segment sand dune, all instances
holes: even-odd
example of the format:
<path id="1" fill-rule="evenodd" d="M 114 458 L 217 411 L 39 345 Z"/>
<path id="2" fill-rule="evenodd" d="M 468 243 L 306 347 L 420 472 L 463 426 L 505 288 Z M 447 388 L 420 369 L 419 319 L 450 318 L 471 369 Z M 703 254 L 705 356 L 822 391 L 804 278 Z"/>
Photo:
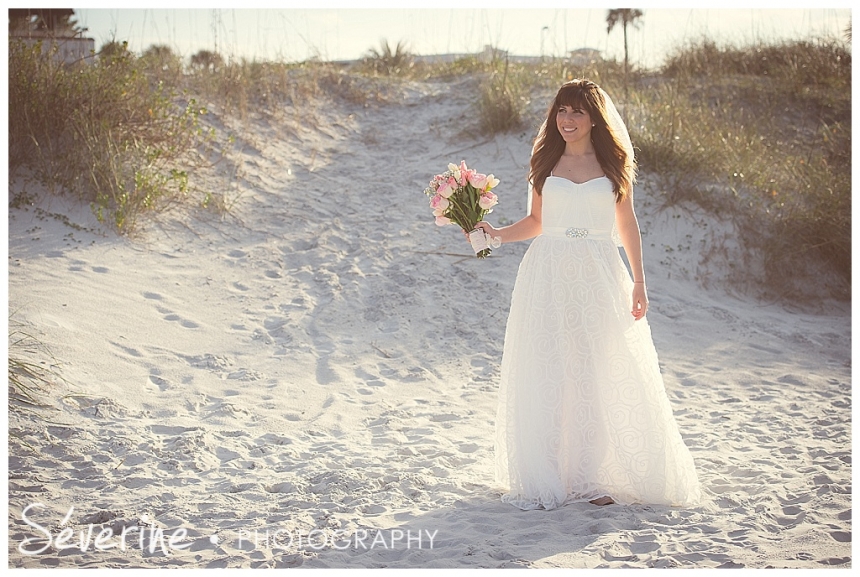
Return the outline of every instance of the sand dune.
<path id="1" fill-rule="evenodd" d="M 636 194 L 652 305 L 649 318 L 675 415 L 699 470 L 707 501 L 697 508 L 571 505 L 552 511 L 523 512 L 501 502 L 492 475 L 492 434 L 502 342 L 514 276 L 528 243 L 501 246 L 486 262 L 472 258 L 459 230 L 434 226 L 423 190 L 432 175 L 459 160 L 502 179 L 491 223 L 515 220 L 525 212 L 525 175 L 533 129 L 485 141 L 459 136 L 460 127 L 471 114 L 469 92 L 447 83 L 404 83 L 389 103 L 309 105 L 309 119 L 256 113 L 243 122 L 217 114 L 212 120 L 238 136 L 230 158 L 193 175 L 197 186 L 238 199 L 224 219 L 207 210 L 160 215 L 133 240 L 101 233 L 87 208 L 45 196 L 31 209 L 9 209 L 9 305 L 14 317 L 47 345 L 63 378 L 49 396 L 60 411 L 33 416 L 9 414 L 9 565 L 13 567 L 685 567 L 816 568 L 851 565 L 851 407 L 850 306 L 836 303 L 806 314 L 732 293 L 723 281 L 731 254 L 701 262 L 708 247 L 731 240 L 731 231 L 718 221 L 680 207 L 658 211 L 653 180 L 645 173 Z M 94 536 L 111 527 L 113 548 L 79 545 L 92 525 Z M 156 529 L 178 538 L 165 555 Z M 86 230 L 72 229 L 49 214 L 64 214 Z M 56 543 L 64 527 L 72 529 L 72 541 Z M 123 551 L 117 537 L 125 529 L 128 539 Z"/>

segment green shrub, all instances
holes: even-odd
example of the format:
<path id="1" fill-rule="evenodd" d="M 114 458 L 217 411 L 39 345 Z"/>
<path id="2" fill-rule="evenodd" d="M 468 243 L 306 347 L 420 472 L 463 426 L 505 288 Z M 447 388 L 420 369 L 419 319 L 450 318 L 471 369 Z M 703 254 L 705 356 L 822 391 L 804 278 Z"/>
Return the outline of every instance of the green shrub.
<path id="1" fill-rule="evenodd" d="M 847 298 L 850 291 L 851 265 L 851 199 L 850 56 L 838 42 L 821 40 L 761 45 L 745 48 L 720 48 L 708 40 L 681 50 L 668 60 L 662 75 L 639 83 L 626 107 L 628 123 L 642 169 L 659 178 L 665 204 L 691 200 L 734 221 L 749 250 L 760 252 L 766 265 L 762 271 L 745 270 L 769 295 L 798 300 L 818 299 L 824 296 Z"/>
<path id="2" fill-rule="evenodd" d="M 90 203 L 97 217 L 121 233 L 132 232 L 141 213 L 162 207 L 183 197 L 187 191 L 187 173 L 180 168 L 183 155 L 200 141 L 199 115 L 206 112 L 192 99 L 180 103 L 174 90 L 160 82 L 153 83 L 145 72 L 147 66 L 124 48 L 114 47 L 92 64 L 64 65 L 47 54 L 43 55 L 39 46 L 29 48 L 21 42 L 10 42 L 9 66 L 10 172 L 27 167 L 36 178 L 56 192 L 69 192 Z"/>

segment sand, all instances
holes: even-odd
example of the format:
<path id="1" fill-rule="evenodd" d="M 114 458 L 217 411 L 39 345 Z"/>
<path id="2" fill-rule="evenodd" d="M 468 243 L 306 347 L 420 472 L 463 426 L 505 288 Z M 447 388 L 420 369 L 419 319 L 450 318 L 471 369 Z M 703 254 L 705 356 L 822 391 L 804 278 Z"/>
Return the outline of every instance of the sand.
<path id="1" fill-rule="evenodd" d="M 40 193 L 38 185 L 17 180 L 9 191 L 27 190 L 40 197 L 33 207 L 9 210 L 9 321 L 36 336 L 46 347 L 26 354 L 61 375 L 44 395 L 55 410 L 9 414 L 9 567 L 443 567 L 548 567 L 815 568 L 851 566 L 851 323 L 849 303 L 822 303 L 814 308 L 762 302 L 727 285 L 733 234 L 726 223 L 688 207 L 660 208 L 658 179 L 644 172 L 636 191 L 651 305 L 648 315 L 673 410 L 698 469 L 707 500 L 695 508 L 574 504 L 551 511 L 520 511 L 498 501 L 503 489 L 494 483 L 492 433 L 505 324 L 516 270 L 529 243 L 502 245 L 488 260 L 473 259 L 459 229 L 435 227 L 423 190 L 431 176 L 460 160 L 502 179 L 490 223 L 512 222 L 526 211 L 525 175 L 534 127 L 492 139 L 461 134 L 472 118 L 470 82 L 398 83 L 377 103 L 320 102 L 280 116 L 253 110 L 245 120 L 227 116 L 213 106 L 208 122 L 236 136 L 236 145 L 192 174 L 192 184 L 235 202 L 225 216 L 208 209 L 168 212 L 145 222 L 134 238 L 119 237 L 99 226 L 86 206 Z"/>

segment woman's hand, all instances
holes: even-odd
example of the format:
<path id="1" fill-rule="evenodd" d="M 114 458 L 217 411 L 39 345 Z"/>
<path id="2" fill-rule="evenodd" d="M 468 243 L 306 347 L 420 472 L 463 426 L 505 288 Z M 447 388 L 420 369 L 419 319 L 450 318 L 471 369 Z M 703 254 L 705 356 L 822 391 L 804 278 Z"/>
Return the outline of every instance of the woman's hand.
<path id="1" fill-rule="evenodd" d="M 481 221 L 475 224 L 475 228 L 481 230 L 492 238 L 498 236 L 498 230 L 488 223 L 489 222 Z M 469 241 L 468 231 L 462 231 L 467 241 Z"/>
<path id="2" fill-rule="evenodd" d="M 639 320 L 645 317 L 648 306 L 648 302 L 645 284 L 643 283 L 634 283 L 632 294 L 632 314 L 635 320 Z"/>

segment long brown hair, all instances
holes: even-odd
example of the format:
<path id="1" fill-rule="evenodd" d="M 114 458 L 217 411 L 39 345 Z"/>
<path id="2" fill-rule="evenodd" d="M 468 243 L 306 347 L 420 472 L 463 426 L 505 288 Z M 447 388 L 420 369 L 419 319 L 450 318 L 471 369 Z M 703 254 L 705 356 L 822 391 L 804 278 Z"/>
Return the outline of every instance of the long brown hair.
<path id="1" fill-rule="evenodd" d="M 618 135 L 612 129 L 608 121 L 605 99 L 598 86 L 589 80 L 581 79 L 574 79 L 563 84 L 547 111 L 546 118 L 535 139 L 530 163 L 529 182 L 537 194 L 542 194 L 543 185 L 565 150 L 565 142 L 558 130 L 555 118 L 560 107 L 565 106 L 582 109 L 588 112 L 594 125 L 591 131 L 591 140 L 599 163 L 608 179 L 612 182 L 617 202 L 621 202 L 632 190 L 636 175 L 635 159 L 629 156 Z"/>

